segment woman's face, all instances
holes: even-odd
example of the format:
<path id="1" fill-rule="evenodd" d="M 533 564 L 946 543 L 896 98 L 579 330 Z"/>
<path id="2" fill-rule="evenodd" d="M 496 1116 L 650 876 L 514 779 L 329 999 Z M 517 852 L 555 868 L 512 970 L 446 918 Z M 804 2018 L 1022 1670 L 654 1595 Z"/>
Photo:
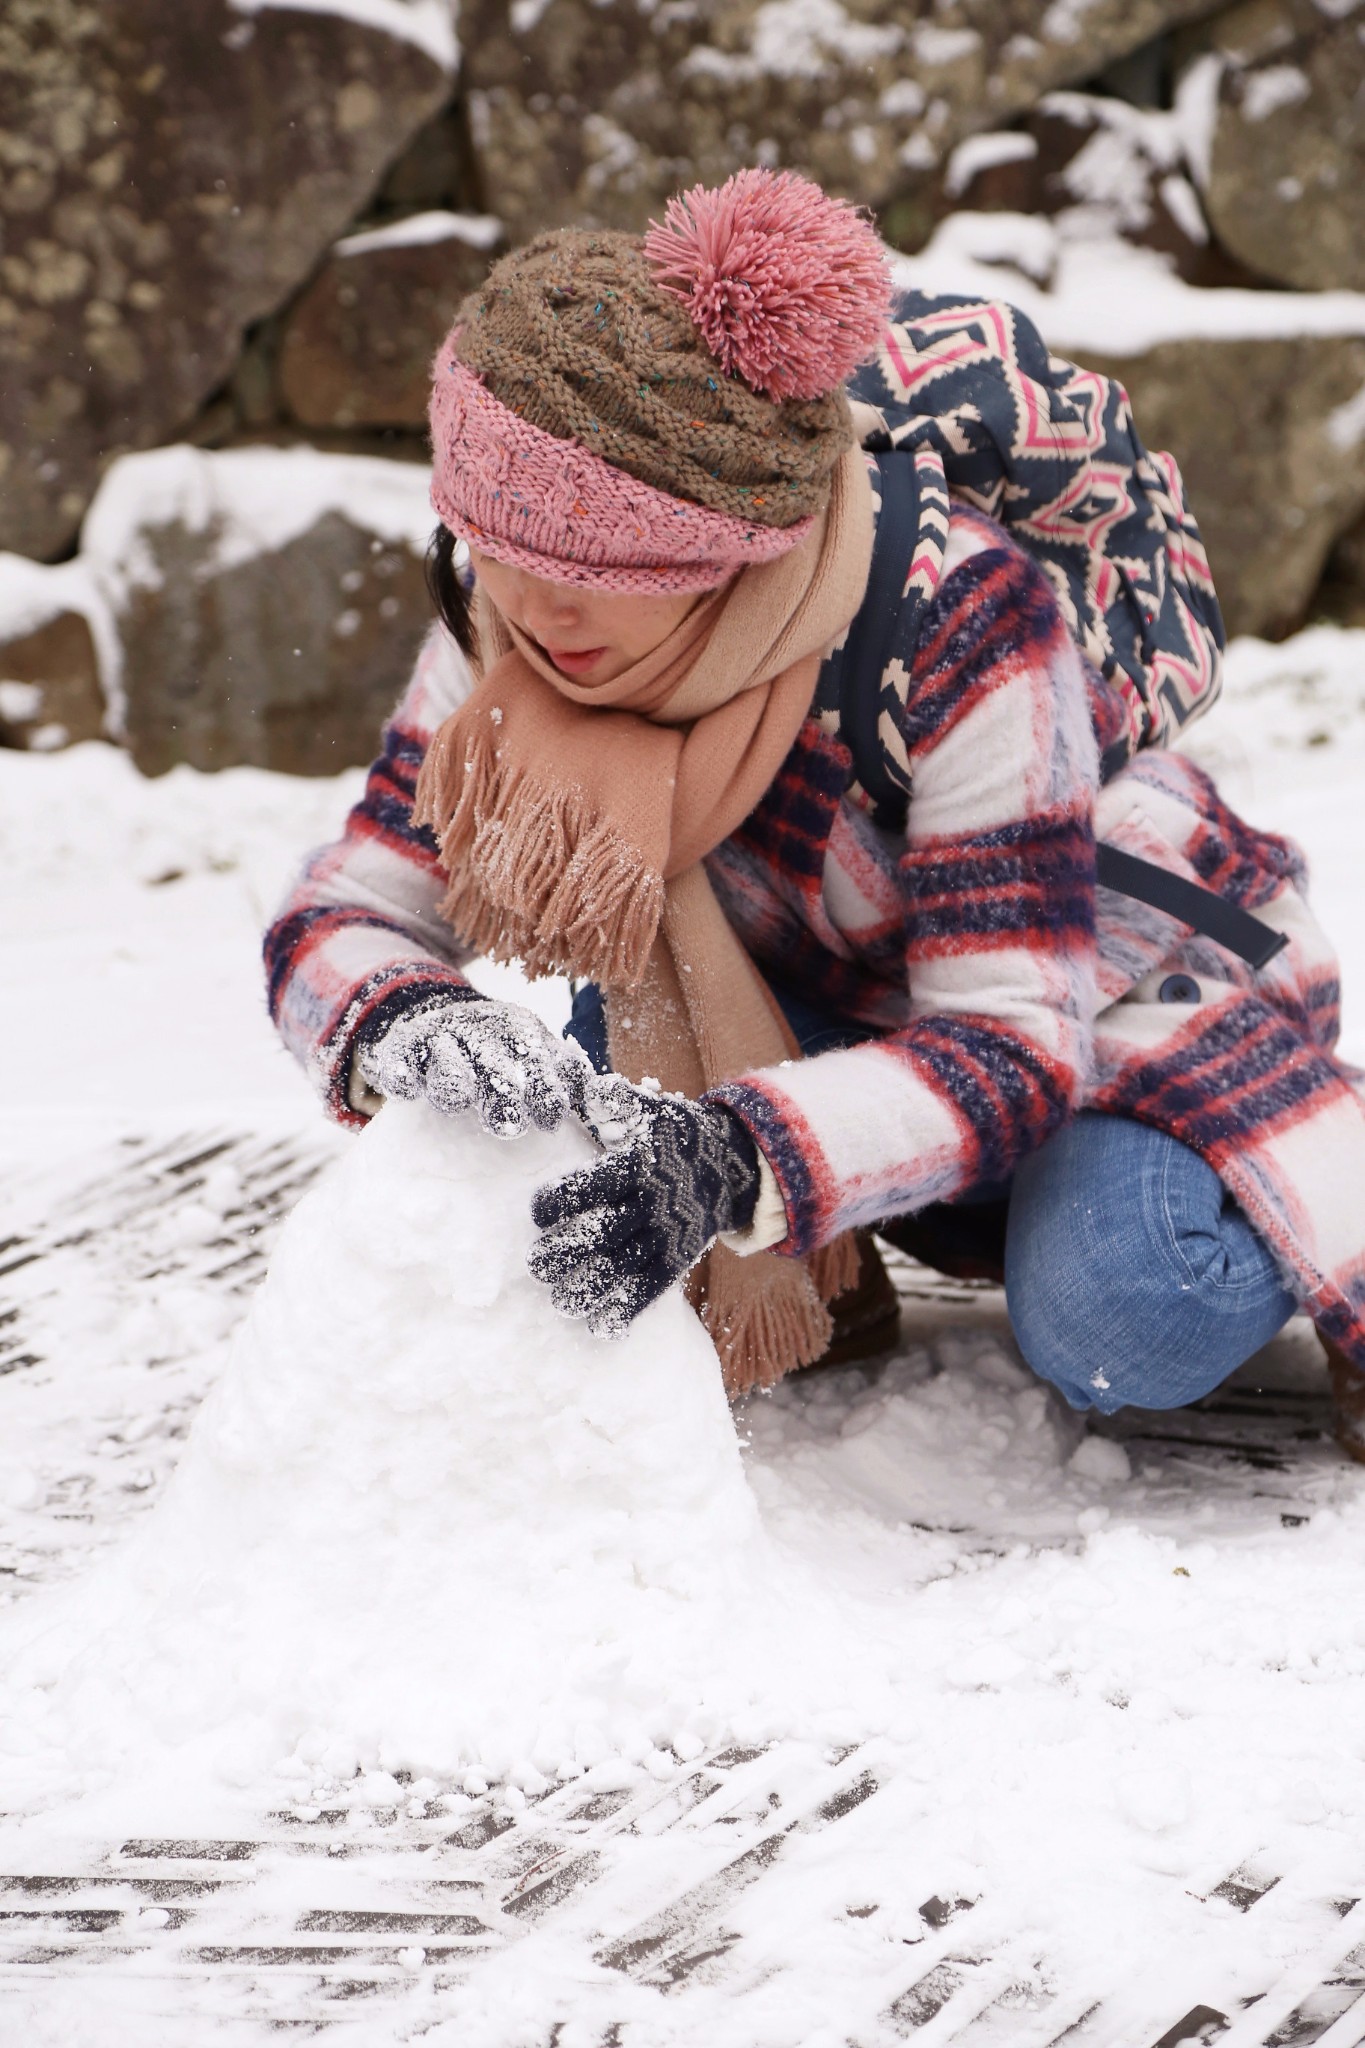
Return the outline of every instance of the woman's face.
<path id="1" fill-rule="evenodd" d="M 552 582 L 496 560 L 471 546 L 470 557 L 477 579 L 501 613 L 537 643 L 556 668 L 576 683 L 607 684 L 661 644 L 699 600 L 696 593 L 648 594 L 601 592 Z"/>

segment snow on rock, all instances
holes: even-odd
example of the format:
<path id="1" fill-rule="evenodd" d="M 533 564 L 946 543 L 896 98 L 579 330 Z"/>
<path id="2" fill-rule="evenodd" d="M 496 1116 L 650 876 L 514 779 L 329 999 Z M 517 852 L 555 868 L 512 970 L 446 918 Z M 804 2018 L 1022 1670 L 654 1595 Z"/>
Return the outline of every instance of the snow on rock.
<path id="1" fill-rule="evenodd" d="M 928 4 L 886 9 L 833 0 L 750 0 L 731 8 L 697 7 L 691 0 L 603 6 L 598 0 L 467 0 L 461 15 L 465 82 L 474 114 L 483 187 L 504 218 L 511 245 L 583 218 L 637 232 L 680 186 L 717 181 L 747 163 L 799 165 L 845 197 L 884 213 L 895 240 L 916 247 L 935 208 L 929 177 L 955 147 L 984 127 L 1002 128 L 1037 105 L 1045 92 L 1095 78 L 1105 67 L 1208 8 L 1209 0 L 1059 0 L 1051 6 Z M 610 27 L 612 58 L 603 72 L 603 21 Z"/>
<path id="2" fill-rule="evenodd" d="M 1361 390 L 1332 413 L 1325 424 L 1328 437 L 1336 447 L 1344 452 L 1352 450 L 1365 441 L 1365 385 Z"/>
<path id="3" fill-rule="evenodd" d="M 77 563 L 47 565 L 16 554 L 0 552 L 0 634 L 6 639 L 19 638 L 68 610 L 98 610 L 100 601 L 83 566 Z"/>
<path id="4" fill-rule="evenodd" d="M 355 233 L 337 242 L 331 254 L 336 257 L 353 257 L 379 250 L 409 247 L 456 239 L 482 251 L 491 251 L 502 235 L 502 223 L 496 216 L 432 210 L 405 217 L 384 227 Z"/>
<path id="5" fill-rule="evenodd" d="M 221 1 L 188 11 L 173 0 L 144 0 L 127 35 L 115 7 L 77 16 L 5 8 L 6 76 L 24 109 L 22 150 L 34 177 L 4 191 L 6 334 L 23 332 L 23 349 L 6 351 L 0 544 L 49 558 L 67 549 L 112 454 L 165 442 L 184 429 L 232 376 L 246 330 L 287 302 L 372 196 L 383 172 L 449 100 L 451 25 L 447 0 L 272 8 L 232 15 Z M 404 31 L 427 23 L 438 60 Z M 62 164 L 59 180 L 37 169 Z"/>
<path id="6" fill-rule="evenodd" d="M 871 64 L 900 50 L 906 35 L 897 24 L 876 24 L 854 20 L 838 0 L 764 0 L 751 17 L 749 54 L 739 55 L 701 42 L 694 46 L 681 66 L 684 76 L 706 76 L 734 82 L 766 76 L 787 80 L 820 78 L 826 74 L 833 52 L 849 64 Z"/>
<path id="7" fill-rule="evenodd" d="M 186 761 L 205 771 L 243 763 L 313 775 L 371 758 L 377 733 L 401 693 L 432 614 L 421 563 L 432 525 L 426 465 L 294 448 L 250 447 L 214 452 L 178 446 L 124 458 L 110 467 L 86 521 L 83 558 L 117 615 L 124 665 L 122 730 L 138 767 L 152 776 Z"/>
<path id="8" fill-rule="evenodd" d="M 923 250 L 911 257 L 889 252 L 897 282 L 926 291 L 1007 299 L 1036 323 L 1051 346 L 1069 353 L 1136 356 L 1164 342 L 1182 340 L 1262 340 L 1297 337 L 1365 335 L 1365 291 L 1303 292 L 1193 287 L 1173 274 L 1166 259 L 1153 250 L 1133 246 L 1112 233 L 1075 233 L 1031 214 L 962 212 L 945 218 Z"/>
<path id="9" fill-rule="evenodd" d="M 1052 0 L 1043 15 L 1040 26 L 1045 37 L 1058 42 L 1073 43 L 1080 39 L 1086 14 L 1096 5 L 1096 0 Z"/>
<path id="10" fill-rule="evenodd" d="M 525 1267 L 531 1189 L 592 1156 L 576 1129 L 504 1145 L 421 1106 L 390 1104 L 288 1222 L 266 1281 L 163 1502 L 122 1553 L 77 1586 L 31 1608 L 26 1641 L 3 1655 L 11 1685 L 27 1686 L 32 1739 L 89 1772 L 126 1772 L 178 1750 L 186 1767 L 244 1783 L 290 1752 L 339 1776 L 356 1769 L 479 1770 L 489 1778 L 618 1760 L 637 1767 L 674 1740 L 777 1733 L 818 1706 L 783 1637 L 789 1617 L 814 1617 L 826 1649 L 839 1645 L 838 1617 L 765 1541 L 709 1342 L 679 1294 L 664 1298 L 615 1344 L 561 1321 Z"/>
<path id="11" fill-rule="evenodd" d="M 480 284 L 503 244 L 501 223 L 493 217 L 436 210 L 347 237 L 337 244 L 283 318 L 278 359 L 278 391 L 286 412 L 300 425 L 313 429 L 398 428 L 425 435 L 432 359 L 463 298 Z"/>
<path id="12" fill-rule="evenodd" d="M 44 564 L 20 555 L 0 552 L 0 648 L 29 636 L 68 613 L 84 619 L 97 657 L 101 684 L 116 728 L 120 701 L 121 657 L 117 634 L 106 598 L 86 563 L 76 560 L 53 565 Z M 21 716 L 0 706 L 0 719 Z M 0 651 L 0 672 L 4 667 L 4 654 Z"/>
<path id="13" fill-rule="evenodd" d="M 1039 106 L 1041 116 L 1089 134 L 1064 169 L 1062 180 L 1070 197 L 1092 212 L 1076 223 L 1083 234 L 1091 220 L 1104 232 L 1138 234 L 1150 224 L 1152 179 L 1159 173 L 1173 173 L 1183 168 L 1183 138 L 1178 114 L 1129 106 L 1125 102 L 1092 95 L 1062 92 L 1046 96 Z"/>
<path id="14" fill-rule="evenodd" d="M 234 11 L 249 17 L 274 8 L 339 16 L 418 47 L 443 68 L 453 73 L 458 66 L 460 51 L 456 31 L 457 7 L 454 0 L 229 0 Z"/>
<path id="15" fill-rule="evenodd" d="M 1365 289 L 1365 166 L 1359 110 L 1365 83 L 1365 41 L 1356 7 L 1264 6 L 1257 0 L 1238 0 L 1218 10 L 1200 34 L 1213 45 L 1211 60 L 1222 68 L 1209 152 L 1205 207 L 1216 239 L 1232 258 L 1275 285 L 1310 291 L 1343 287 Z"/>
<path id="16" fill-rule="evenodd" d="M 362 516 L 367 529 L 422 555 L 433 524 L 428 495 L 428 473 L 424 466 L 365 456 L 328 454 L 308 447 L 252 447 L 212 452 L 182 443 L 120 458 L 106 473 L 82 529 L 82 559 L 117 607 L 131 587 L 158 588 L 162 575 L 145 535 L 158 526 L 180 526 L 195 534 L 213 530 L 213 569 L 221 571 L 284 548 L 331 511 Z"/>
<path id="17" fill-rule="evenodd" d="M 1311 92 L 1310 82 L 1301 69 L 1292 65 L 1273 65 L 1247 75 L 1242 92 L 1241 104 L 1244 117 L 1249 123 L 1258 124 L 1279 110 L 1301 103 Z"/>
<path id="18" fill-rule="evenodd" d="M 915 57 L 922 66 L 933 69 L 952 65 L 972 56 L 982 48 L 982 37 L 979 31 L 969 28 L 946 28 L 937 24 L 925 22 L 917 25 L 911 33 L 911 46 Z"/>
<path id="19" fill-rule="evenodd" d="M 970 136 L 953 150 L 945 167 L 944 186 L 948 198 L 956 199 L 984 172 L 1001 166 L 1030 160 L 1036 157 L 1038 149 L 1036 136 L 1016 131 L 1000 130 Z"/>
<path id="20" fill-rule="evenodd" d="M 1021 309 L 1056 353 L 1123 382 L 1143 442 L 1174 455 L 1203 534 L 1230 633 L 1285 634 L 1306 617 L 1333 543 L 1365 510 L 1365 476 L 1353 438 L 1365 365 L 1365 291 L 1301 292 L 1192 286 L 1163 251 L 1128 244 L 1111 226 L 1138 189 L 1124 184 L 1135 162 L 1118 127 L 1098 133 L 1067 171 L 1087 170 L 1092 198 L 1051 220 L 1031 213 L 962 210 L 943 221 L 920 254 L 892 260 L 897 281 L 932 294 L 1002 300 Z M 1187 204 L 1191 226 L 1198 227 L 1193 191 L 1172 171 L 1168 203 Z"/>
<path id="21" fill-rule="evenodd" d="M 1216 52 L 1205 52 L 1189 64 L 1177 83 L 1173 119 L 1179 133 L 1184 159 L 1200 192 L 1206 192 L 1210 181 L 1211 164 L 1225 60 Z"/>

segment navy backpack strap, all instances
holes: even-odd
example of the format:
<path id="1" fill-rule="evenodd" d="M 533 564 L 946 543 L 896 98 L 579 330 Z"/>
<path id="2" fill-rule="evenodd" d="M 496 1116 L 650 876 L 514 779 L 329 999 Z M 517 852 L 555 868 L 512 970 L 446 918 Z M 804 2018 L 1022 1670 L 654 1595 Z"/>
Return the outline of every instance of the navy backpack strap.
<path id="1" fill-rule="evenodd" d="M 905 604 L 906 537 L 916 535 L 919 522 L 919 489 L 913 458 L 893 451 L 877 458 L 881 497 L 866 595 L 838 657 L 840 668 L 838 694 L 839 736 L 851 753 L 855 778 L 872 802 L 875 822 L 892 830 L 904 826 L 908 792 L 892 775 L 879 733 L 883 679 L 890 663 L 898 654 L 909 669 L 914 647 L 900 644 L 914 632 L 919 606 Z"/>
<path id="2" fill-rule="evenodd" d="M 1287 946 L 1289 937 L 1209 889 L 1103 841 L 1097 848 L 1097 879 L 1101 885 L 1171 916 L 1240 957 L 1256 970 L 1262 969 Z"/>
<path id="3" fill-rule="evenodd" d="M 880 732 L 887 666 L 898 657 L 909 670 L 915 650 L 905 642 L 917 624 L 918 606 L 903 603 L 906 562 L 905 535 L 916 532 L 919 510 L 914 463 L 895 451 L 879 458 L 881 503 L 865 600 L 836 659 L 839 736 L 851 753 L 854 777 L 871 800 L 873 821 L 887 830 L 903 830 L 907 815 L 908 791 L 892 772 Z M 1166 913 L 1261 970 L 1288 944 L 1286 936 L 1212 891 L 1112 845 L 1101 843 L 1097 849 L 1097 879 L 1102 886 Z"/>

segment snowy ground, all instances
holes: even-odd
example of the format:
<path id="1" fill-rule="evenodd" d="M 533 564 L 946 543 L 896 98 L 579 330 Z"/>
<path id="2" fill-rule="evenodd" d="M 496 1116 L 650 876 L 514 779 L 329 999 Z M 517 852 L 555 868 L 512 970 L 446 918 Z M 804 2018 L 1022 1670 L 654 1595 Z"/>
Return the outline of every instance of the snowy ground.
<path id="1" fill-rule="evenodd" d="M 1087 1435 L 1018 1366 L 996 1294 L 936 1285 L 905 1267 L 904 1352 L 882 1372 L 814 1376 L 748 1408 L 746 1469 L 770 1533 L 831 1591 L 876 1612 L 900 1680 L 896 1713 L 850 1748 L 823 1731 L 770 1743 L 764 1728 L 701 1756 L 652 1745 L 561 1781 L 550 1768 L 488 1793 L 479 1778 L 395 1782 L 376 1753 L 353 1776 L 333 1757 L 234 1788 L 215 1834 L 153 1790 L 135 1813 L 112 1794 L 0 1827 L 0 2037 L 66 2047 L 261 2040 L 280 2022 L 345 2030 L 357 2042 L 433 2039 L 467 2048 L 661 2048 L 965 2042 L 972 2048 L 1164 2048 L 1217 2035 L 1227 2048 L 1351 2048 L 1365 2038 L 1365 1747 L 1358 1710 L 1365 1669 L 1365 1481 L 1322 1440 L 1322 1372 L 1308 1333 L 1294 1329 L 1202 1415 L 1121 1418 Z M 0 758 L 0 844 L 12 882 L 0 906 L 11 997 L 0 1020 L 0 1058 L 12 1082 L 0 1132 L 0 1582 L 18 1609 L 119 1543 L 157 1501 L 295 1195 L 339 1147 L 266 1025 L 259 993 L 258 933 L 301 847 L 329 834 L 359 778 L 304 784 L 247 770 L 142 783 L 111 749 Z M 1347 1053 L 1365 1065 L 1365 923 L 1357 881 L 1365 768 L 1365 637 L 1318 629 L 1281 647 L 1237 646 L 1224 702 L 1193 738 L 1236 804 L 1308 847 L 1318 907 L 1344 952 Z M 0 1722 L 0 1783 L 23 1785 L 24 1737 Z"/>

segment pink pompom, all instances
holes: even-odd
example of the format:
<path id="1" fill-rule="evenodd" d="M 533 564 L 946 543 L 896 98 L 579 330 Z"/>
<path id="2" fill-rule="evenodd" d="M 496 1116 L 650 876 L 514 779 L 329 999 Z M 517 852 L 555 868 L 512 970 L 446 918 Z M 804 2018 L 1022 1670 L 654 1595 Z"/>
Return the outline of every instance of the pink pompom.
<path id="1" fill-rule="evenodd" d="M 835 199 L 797 173 L 745 168 L 714 190 L 699 185 L 669 201 L 663 225 L 652 221 L 644 238 L 645 255 L 658 287 L 685 303 L 708 348 L 726 371 L 775 400 L 815 398 L 835 388 L 870 354 L 888 314 L 891 284 L 884 253 L 870 219 L 846 201 Z"/>

